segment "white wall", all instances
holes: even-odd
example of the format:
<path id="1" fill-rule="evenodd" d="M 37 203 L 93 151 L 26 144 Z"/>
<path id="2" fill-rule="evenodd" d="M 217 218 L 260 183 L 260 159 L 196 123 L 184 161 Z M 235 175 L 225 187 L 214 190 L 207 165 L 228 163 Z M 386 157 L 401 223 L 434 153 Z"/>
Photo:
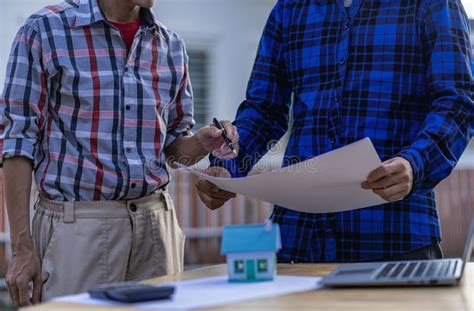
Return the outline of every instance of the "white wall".
<path id="1" fill-rule="evenodd" d="M 189 47 L 202 47 L 209 50 L 212 64 L 211 73 L 213 87 L 210 92 L 210 98 L 212 106 L 212 114 L 220 118 L 232 119 L 238 106 L 244 97 L 247 83 L 255 56 L 259 38 L 268 15 L 276 0 L 157 0 L 155 10 L 160 21 L 183 36 Z M 1 0 L 2 8 L 0 12 L 0 91 L 3 90 L 7 59 L 10 51 L 11 43 L 18 29 L 24 22 L 27 17 L 45 5 L 57 2 L 57 0 Z"/>
<path id="2" fill-rule="evenodd" d="M 211 56 L 211 79 L 212 86 L 210 90 L 211 114 L 221 119 L 233 119 L 238 106 L 244 98 L 246 86 L 254 59 L 259 39 L 267 17 L 276 0 L 157 0 L 155 11 L 158 17 L 163 23 L 183 36 L 189 48 L 197 47 L 207 49 Z M 0 12 L 0 93 L 3 88 L 7 60 L 10 50 L 11 43 L 18 29 L 27 17 L 45 5 L 57 2 L 57 0 L 0 0 L 2 5 Z M 474 148 L 471 148 L 472 152 L 461 160 L 463 166 L 474 167 Z M 469 15 L 474 18 L 474 0 L 462 0 Z"/>
<path id="3" fill-rule="evenodd" d="M 55 0 L 1 0 L 0 19 L 0 92 L 3 91 L 4 81 L 6 70 L 6 66 L 12 42 L 18 30 L 24 23 L 27 17 L 47 5 L 55 2 Z"/>
<path id="4" fill-rule="evenodd" d="M 205 48 L 210 52 L 211 72 L 211 85 L 210 96 L 212 116 L 224 119 L 233 119 L 238 106 L 244 98 L 248 80 L 255 57 L 259 39 L 268 16 L 276 0 L 158 0 L 155 9 L 158 19 L 170 28 L 182 35 L 186 42 L 188 48 L 197 47 Z"/>
<path id="5" fill-rule="evenodd" d="M 469 18 L 474 19 L 474 1 L 472 0 L 461 0 L 462 3 L 464 7 Z"/>

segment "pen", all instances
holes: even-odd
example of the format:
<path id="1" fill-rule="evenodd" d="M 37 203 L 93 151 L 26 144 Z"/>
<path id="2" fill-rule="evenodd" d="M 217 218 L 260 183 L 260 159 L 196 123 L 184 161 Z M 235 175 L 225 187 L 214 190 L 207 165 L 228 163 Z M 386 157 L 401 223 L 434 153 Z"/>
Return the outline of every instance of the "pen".
<path id="1" fill-rule="evenodd" d="M 222 136 L 228 146 L 235 155 L 237 155 L 237 152 L 232 141 L 228 138 L 227 133 L 227 132 L 220 121 L 219 121 L 215 118 L 213 118 L 213 122 L 216 127 L 220 130 L 222 130 Z"/>

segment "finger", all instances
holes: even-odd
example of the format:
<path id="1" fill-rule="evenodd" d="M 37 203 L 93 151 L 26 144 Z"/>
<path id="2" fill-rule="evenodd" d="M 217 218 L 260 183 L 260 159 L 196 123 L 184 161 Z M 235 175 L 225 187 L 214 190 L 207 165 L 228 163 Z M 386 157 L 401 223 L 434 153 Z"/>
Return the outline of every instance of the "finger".
<path id="1" fill-rule="evenodd" d="M 8 291 L 9 292 L 11 291 L 10 286 L 11 280 L 11 276 L 10 278 L 8 271 L 5 277 L 5 284 Z"/>
<path id="2" fill-rule="evenodd" d="M 33 281 L 33 285 L 32 302 L 33 304 L 37 304 L 41 302 L 42 281 L 42 278 L 40 273 L 37 273 L 34 278 Z"/>
<path id="3" fill-rule="evenodd" d="M 220 208 L 228 201 L 226 200 L 213 200 L 208 206 L 211 210 L 215 210 Z"/>
<path id="4" fill-rule="evenodd" d="M 221 139 L 207 143 L 205 146 L 206 150 L 207 150 L 213 154 L 217 149 L 218 151 L 224 141 L 223 141 L 221 137 Z"/>
<path id="5" fill-rule="evenodd" d="M 209 209 L 213 210 L 217 209 L 222 206 L 225 202 L 225 200 L 217 200 L 212 198 L 208 195 L 205 193 L 201 193 L 199 194 L 202 201 Z"/>
<path id="6" fill-rule="evenodd" d="M 218 187 L 213 184 L 209 182 L 205 182 L 201 183 L 197 182 L 196 186 L 198 190 L 204 193 L 208 196 L 213 199 L 223 199 L 227 200 L 233 197 L 235 197 L 235 194 L 224 190 L 219 189 Z"/>
<path id="7" fill-rule="evenodd" d="M 230 177 L 230 173 L 225 168 L 217 166 L 211 166 L 213 167 L 209 167 L 204 171 L 206 171 L 208 175 L 216 177 Z"/>
<path id="8" fill-rule="evenodd" d="M 28 289 L 28 285 L 27 282 L 20 282 L 18 285 L 18 291 L 20 306 L 27 306 L 31 305 Z"/>
<path id="9" fill-rule="evenodd" d="M 220 189 L 215 185 L 207 181 L 203 180 L 199 180 L 196 185 L 199 190 L 204 192 L 207 193 L 215 193 L 219 191 Z"/>
<path id="10" fill-rule="evenodd" d="M 236 127 L 233 127 L 233 143 L 234 141 L 237 145 L 240 139 L 240 137 L 238 131 Z"/>
<path id="11" fill-rule="evenodd" d="M 199 191 L 198 190 L 198 194 L 200 198 L 204 205 L 207 205 L 205 206 L 209 207 L 212 201 L 212 200 L 206 193 Z"/>
<path id="12" fill-rule="evenodd" d="M 399 192 L 401 193 L 398 193 L 390 197 L 388 197 L 388 201 L 396 201 L 400 200 L 404 198 L 406 194 L 403 192 Z"/>
<path id="13" fill-rule="evenodd" d="M 213 156 L 218 158 L 222 157 L 222 153 L 221 153 L 219 148 L 218 148 L 214 150 L 213 149 L 212 154 Z"/>
<path id="14" fill-rule="evenodd" d="M 225 143 L 222 145 L 217 149 L 212 152 L 213 156 L 220 158 L 222 158 L 226 157 L 226 158 L 232 154 L 235 156 L 235 154 L 233 150 Z"/>
<path id="15" fill-rule="evenodd" d="M 234 126 L 228 121 L 223 121 L 222 123 L 223 127 L 226 132 L 228 136 L 233 135 L 234 130 Z"/>
<path id="16" fill-rule="evenodd" d="M 222 159 L 227 158 L 225 159 L 231 158 L 236 156 L 236 153 L 228 148 L 228 149 L 224 151 L 216 150 L 212 152 L 212 155 L 217 158 Z"/>
<path id="17" fill-rule="evenodd" d="M 231 124 L 231 123 L 227 121 L 223 125 L 225 130 L 226 130 L 228 138 L 233 142 L 238 142 L 238 135 L 236 127 Z"/>
<path id="18" fill-rule="evenodd" d="M 377 181 L 386 176 L 397 173 L 403 170 L 403 166 L 398 163 L 392 162 L 384 162 L 382 166 L 371 172 L 367 178 L 367 181 L 372 182 L 370 183 Z"/>
<path id="19" fill-rule="evenodd" d="M 406 192 L 408 188 L 409 187 L 403 184 L 399 184 L 383 189 L 377 189 L 373 190 L 374 192 L 375 193 L 379 195 L 383 198 L 387 200 L 392 196 L 398 193 L 402 192 Z"/>
<path id="20" fill-rule="evenodd" d="M 219 129 L 213 126 L 209 126 L 207 130 L 207 134 L 209 137 L 216 138 L 222 137 L 222 130 Z"/>
<path id="21" fill-rule="evenodd" d="M 229 152 L 233 152 L 232 151 L 227 143 L 223 143 L 220 147 L 218 151 L 222 154 L 224 155 L 225 154 Z"/>
<path id="22" fill-rule="evenodd" d="M 10 282 L 9 288 L 10 296 L 13 304 L 17 307 L 21 306 L 20 305 L 20 301 L 19 298 L 18 289 L 16 285 L 11 283 Z"/>
<path id="23" fill-rule="evenodd" d="M 232 152 L 229 153 L 223 156 L 220 156 L 219 159 L 224 160 L 229 160 L 236 157 L 237 156 L 236 153 Z"/>
<path id="24" fill-rule="evenodd" d="M 361 187 L 364 189 L 369 190 L 367 189 L 371 189 L 370 184 L 368 181 L 363 181 L 365 182 L 361 183 Z"/>
<path id="25" fill-rule="evenodd" d="M 218 191 L 220 192 L 206 193 L 206 194 L 213 199 L 218 200 L 228 200 L 231 198 L 235 197 L 235 194 L 222 190 Z"/>
<path id="26" fill-rule="evenodd" d="M 212 196 L 216 193 L 222 193 L 228 196 L 229 197 L 234 197 L 237 195 L 234 193 L 230 192 L 220 189 L 219 187 L 209 181 L 201 180 L 197 183 L 197 186 L 205 192 Z M 222 176 L 217 176 L 217 171 L 213 171 L 213 175 L 217 177 L 221 177 Z"/>
<path id="27" fill-rule="evenodd" d="M 379 181 L 372 182 L 368 182 L 368 186 L 372 189 L 384 189 L 402 182 L 403 181 L 408 181 L 404 178 L 406 175 L 402 173 L 397 173 L 399 174 L 391 175 L 387 176 L 378 180 Z"/>
<path id="28" fill-rule="evenodd" d="M 214 156 L 219 158 L 222 157 L 228 153 L 232 151 L 226 142 L 222 141 L 217 147 L 213 149 L 212 154 Z"/>

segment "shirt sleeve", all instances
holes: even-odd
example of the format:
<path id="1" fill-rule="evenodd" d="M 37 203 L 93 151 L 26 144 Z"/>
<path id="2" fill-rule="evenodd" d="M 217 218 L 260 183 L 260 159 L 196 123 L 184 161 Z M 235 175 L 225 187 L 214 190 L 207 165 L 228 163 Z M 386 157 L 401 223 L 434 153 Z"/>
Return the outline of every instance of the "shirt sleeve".
<path id="1" fill-rule="evenodd" d="M 411 163 L 414 173 L 414 190 L 430 191 L 442 180 L 448 176 L 456 164 L 472 137 L 474 130 L 474 83 L 471 66 L 472 54 L 469 36 L 470 32 L 468 19 L 459 1 L 453 0 L 445 1 L 430 1 L 422 29 L 422 46 L 427 64 L 427 80 L 429 87 L 431 99 L 431 109 L 424 122 L 421 129 L 413 143 L 399 154 Z"/>
<path id="2" fill-rule="evenodd" d="M 169 110 L 167 128 L 167 134 L 165 142 L 165 148 L 167 147 L 179 137 L 192 135 L 191 129 L 192 129 L 195 123 L 194 119 L 193 94 L 192 87 L 189 75 L 189 70 L 188 66 L 189 60 L 184 43 L 181 39 L 181 44 L 183 49 L 184 61 L 184 67 L 183 72 L 184 72 L 175 101 L 170 105 Z"/>
<path id="3" fill-rule="evenodd" d="M 4 143 L 3 147 L 2 158 L 8 158 L 22 156 L 34 160 L 35 150 L 44 121 L 44 112 L 47 92 L 45 88 L 46 82 L 45 73 L 42 66 L 41 53 L 41 42 L 39 33 L 32 27 L 27 24 L 18 31 L 13 44 L 8 63 L 4 89 L 2 96 L 0 98 L 0 113 L 3 130 L 1 137 Z"/>
<path id="4" fill-rule="evenodd" d="M 286 70 L 283 54 L 283 18 L 285 10 L 284 2 L 280 0 L 273 9 L 267 22 L 260 42 L 255 62 L 248 86 L 245 100 L 239 107 L 236 118 L 233 124 L 237 127 L 240 139 L 239 146 L 239 155 L 232 160 L 222 161 L 210 155 L 211 166 L 223 166 L 230 172 L 233 177 L 239 177 L 247 175 L 254 165 L 272 147 L 272 143 L 278 141 L 288 130 L 289 109 L 291 102 L 291 90 L 287 79 Z"/>

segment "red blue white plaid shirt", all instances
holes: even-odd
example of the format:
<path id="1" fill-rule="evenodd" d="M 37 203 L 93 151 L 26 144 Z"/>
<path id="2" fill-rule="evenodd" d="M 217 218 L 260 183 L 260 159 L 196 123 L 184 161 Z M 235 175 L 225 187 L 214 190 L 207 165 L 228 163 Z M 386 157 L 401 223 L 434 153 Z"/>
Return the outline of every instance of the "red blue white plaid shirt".
<path id="1" fill-rule="evenodd" d="M 179 136 L 188 135 L 194 123 L 193 116 L 192 90 L 187 69 L 187 56 L 182 39 L 155 20 L 151 10 L 142 10 L 142 24 L 136 35 L 129 54 L 119 30 L 105 19 L 96 0 L 75 0 L 47 7 L 30 17 L 17 34 L 10 56 L 4 92 L 0 100 L 4 130 L 4 157 L 23 156 L 34 160 L 35 179 L 40 192 L 53 200 L 115 200 L 135 198 L 144 196 L 169 182 L 163 150 Z"/>
<path id="2" fill-rule="evenodd" d="M 290 104 L 293 93 L 293 125 L 285 157 L 284 165 L 316 156 L 367 137 L 371 138 L 380 157 L 384 160 L 397 156 L 405 157 L 411 163 L 414 173 L 414 189 L 404 200 L 359 210 L 328 214 L 304 214 L 276 206 L 272 217 L 281 227 L 282 249 L 277 256 L 280 261 L 310 262 L 367 261 L 395 256 L 438 242 L 441 237 L 433 188 L 451 172 L 472 137 L 474 130 L 474 82 L 470 64 L 472 54 L 469 39 L 469 22 L 459 0 L 385 0 L 373 1 L 354 0 L 350 8 L 345 8 L 342 0 L 326 1 L 279 0 L 271 14 L 263 34 L 253 72 L 248 86 L 247 97 L 240 107 L 235 122 L 240 138 L 240 149 L 238 158 L 220 163 L 212 158 L 213 164 L 226 166 L 236 177 L 246 175 L 252 166 L 287 130 Z"/>

